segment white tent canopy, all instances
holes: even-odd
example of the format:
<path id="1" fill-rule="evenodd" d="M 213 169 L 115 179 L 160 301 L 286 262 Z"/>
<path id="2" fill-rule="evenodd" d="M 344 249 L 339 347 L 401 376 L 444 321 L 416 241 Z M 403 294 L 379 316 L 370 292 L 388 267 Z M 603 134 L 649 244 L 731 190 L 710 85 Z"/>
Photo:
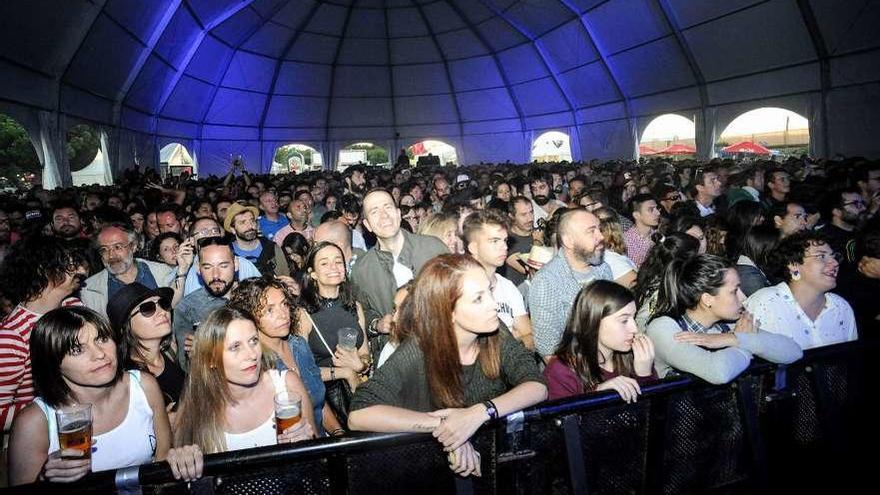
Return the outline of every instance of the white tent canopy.
<path id="1" fill-rule="evenodd" d="M 455 146 L 460 164 L 484 161 L 528 161 L 533 140 L 550 129 L 569 134 L 573 159 L 632 158 L 637 151 L 637 137 L 654 116 L 670 112 L 696 118 L 698 153 L 708 158 L 716 135 L 741 113 L 765 105 L 793 110 L 809 119 L 812 151 L 818 156 L 880 154 L 880 2 L 845 0 L 18 0 L 0 3 L 0 17 L 8 21 L 0 34 L 0 111 L 18 119 L 27 128 L 44 165 L 47 185 L 70 183 L 70 172 L 62 152 L 65 129 L 81 121 L 97 125 L 102 133 L 102 150 L 114 174 L 131 165 L 156 166 L 160 147 L 176 141 L 190 149 L 203 175 L 225 173 L 230 155 L 242 155 L 249 169 L 268 173 L 276 146 L 292 142 L 308 144 L 321 152 L 333 168 L 339 150 L 354 142 L 369 141 L 394 151 L 425 139 L 441 140 Z"/>

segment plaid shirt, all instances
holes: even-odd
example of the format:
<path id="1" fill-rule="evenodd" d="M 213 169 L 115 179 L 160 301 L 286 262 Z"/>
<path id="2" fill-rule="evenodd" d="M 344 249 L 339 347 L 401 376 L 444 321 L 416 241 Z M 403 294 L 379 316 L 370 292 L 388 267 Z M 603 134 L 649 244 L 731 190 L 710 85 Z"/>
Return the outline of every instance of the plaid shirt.
<path id="1" fill-rule="evenodd" d="M 635 263 L 637 267 L 640 267 L 646 259 L 648 254 L 654 243 L 651 239 L 652 231 L 645 237 L 641 236 L 635 226 L 625 231 L 623 235 L 627 250 L 627 256 Z"/>
<path id="2" fill-rule="evenodd" d="M 610 266 L 603 261 L 600 265 L 592 267 L 586 278 L 579 279 L 568 263 L 561 249 L 551 261 L 544 265 L 531 282 L 528 297 L 536 349 L 543 356 L 553 355 L 560 341 L 571 309 L 578 293 L 585 284 L 598 279 L 613 280 Z"/>
<path id="3" fill-rule="evenodd" d="M 726 333 L 730 331 L 730 326 L 722 322 L 717 322 L 710 327 L 706 327 L 691 318 L 687 314 L 683 314 L 678 320 L 682 330 L 695 333 L 710 333 L 714 334 L 719 333 Z"/>

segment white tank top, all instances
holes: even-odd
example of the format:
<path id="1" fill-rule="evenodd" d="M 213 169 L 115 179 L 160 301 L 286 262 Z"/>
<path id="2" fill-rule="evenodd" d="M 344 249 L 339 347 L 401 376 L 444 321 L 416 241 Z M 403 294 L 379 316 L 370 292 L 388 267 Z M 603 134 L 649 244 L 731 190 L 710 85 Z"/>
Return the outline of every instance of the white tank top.
<path id="1" fill-rule="evenodd" d="M 101 471 L 139 465 L 152 462 L 156 446 L 153 412 L 148 402 L 140 381 L 140 372 L 136 370 L 129 370 L 129 397 L 127 414 L 120 424 L 108 432 L 93 437 L 92 456 L 92 472 Z M 49 406 L 38 397 L 35 402 L 47 418 L 49 430 L 49 454 L 59 450 L 57 422 L 56 423 L 55 409 Z"/>
<path id="2" fill-rule="evenodd" d="M 277 433 L 276 431 L 274 409 L 270 414 L 266 421 L 250 431 L 242 433 L 234 433 L 224 432 L 225 440 L 228 451 L 238 450 L 277 444 Z M 280 371 L 273 369 L 269 371 L 269 375 L 272 380 L 276 394 L 287 391 L 285 378 L 287 370 Z"/>

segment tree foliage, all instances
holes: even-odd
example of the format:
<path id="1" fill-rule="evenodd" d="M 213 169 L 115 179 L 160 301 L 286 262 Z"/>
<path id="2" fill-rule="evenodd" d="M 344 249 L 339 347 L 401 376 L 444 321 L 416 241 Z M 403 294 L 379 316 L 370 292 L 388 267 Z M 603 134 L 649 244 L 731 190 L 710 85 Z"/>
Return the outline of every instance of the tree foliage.
<path id="1" fill-rule="evenodd" d="M 41 172 L 41 165 L 26 130 L 16 120 L 4 115 L 0 115 L 0 176 L 13 184 L 17 184 L 19 176 L 32 173 L 39 176 Z"/>
<path id="2" fill-rule="evenodd" d="M 71 170 L 77 171 L 82 169 L 94 161 L 100 147 L 100 140 L 98 132 L 90 126 L 80 124 L 70 129 L 67 134 L 66 151 Z"/>
<path id="3" fill-rule="evenodd" d="M 370 165 L 389 163 L 389 156 L 387 151 L 383 148 L 378 146 L 365 144 L 356 144 L 348 147 L 348 149 L 355 150 L 366 150 L 367 160 Z"/>

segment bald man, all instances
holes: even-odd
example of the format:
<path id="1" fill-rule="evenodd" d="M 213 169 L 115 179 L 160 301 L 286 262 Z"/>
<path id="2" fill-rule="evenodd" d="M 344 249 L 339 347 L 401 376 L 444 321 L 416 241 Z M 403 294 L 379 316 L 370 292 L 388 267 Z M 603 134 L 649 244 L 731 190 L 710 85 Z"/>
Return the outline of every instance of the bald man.
<path id="1" fill-rule="evenodd" d="M 534 276 L 529 292 L 529 304 L 536 350 L 546 359 L 554 353 L 563 333 L 571 308 L 577 295 L 583 286 L 595 280 L 613 280 L 611 269 L 604 261 L 604 239 L 600 230 L 600 220 L 583 207 L 567 209 L 560 217 L 558 228 L 558 237 L 559 249 L 555 257 L 549 262 Z"/>

